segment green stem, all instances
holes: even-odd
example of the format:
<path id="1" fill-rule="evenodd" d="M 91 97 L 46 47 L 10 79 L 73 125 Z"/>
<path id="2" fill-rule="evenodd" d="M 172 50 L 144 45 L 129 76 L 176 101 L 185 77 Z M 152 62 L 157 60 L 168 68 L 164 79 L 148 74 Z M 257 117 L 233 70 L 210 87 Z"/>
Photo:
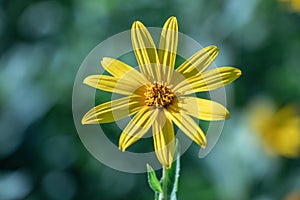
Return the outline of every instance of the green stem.
<path id="1" fill-rule="evenodd" d="M 155 193 L 155 200 L 168 200 L 173 199 L 171 200 L 176 200 L 176 194 L 178 187 L 178 183 L 180 167 L 180 162 L 179 145 L 177 140 L 176 139 L 176 144 L 174 156 L 175 157 L 174 161 L 169 169 L 166 169 L 163 165 L 162 170 L 162 176 L 159 182 L 159 180 L 158 180 L 155 172 L 151 166 L 147 164 L 148 178 L 148 182 L 151 188 Z"/>
<path id="2" fill-rule="evenodd" d="M 167 170 L 163 165 L 162 172 L 162 186 L 163 192 L 160 196 L 160 200 L 167 200 L 169 199 L 167 189 L 168 189 L 167 186 L 168 188 L 167 183 L 168 185 L 167 181 L 168 181 L 167 173 L 168 175 Z"/>

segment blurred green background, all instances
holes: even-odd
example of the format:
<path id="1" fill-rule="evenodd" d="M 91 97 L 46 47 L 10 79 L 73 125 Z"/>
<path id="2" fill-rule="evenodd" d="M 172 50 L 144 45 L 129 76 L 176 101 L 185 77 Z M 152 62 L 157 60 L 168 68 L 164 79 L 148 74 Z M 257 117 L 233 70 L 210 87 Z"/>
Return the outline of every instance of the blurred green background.
<path id="1" fill-rule="evenodd" d="M 121 199 L 153 200 L 153 194 L 148 186 L 145 174 L 128 174 L 111 169 L 94 159 L 81 143 L 74 126 L 72 114 L 72 89 L 76 73 L 87 54 L 100 42 L 115 34 L 129 29 L 134 20 L 140 20 L 148 27 L 161 27 L 169 16 L 177 16 L 180 31 L 194 39 L 204 46 L 217 45 L 221 50 L 216 62 L 217 66 L 228 65 L 235 66 L 243 70 L 243 75 L 227 88 L 228 108 L 231 113 L 231 119 L 227 120 L 224 131 L 214 150 L 204 159 L 197 158 L 199 149 L 194 143 L 182 157 L 180 184 L 178 198 L 185 200 L 203 199 L 240 200 L 269 200 L 278 199 L 295 200 L 300 199 L 300 159 L 296 156 L 292 158 L 269 153 L 265 150 L 262 139 L 251 127 L 249 120 L 249 106 L 261 102 L 253 99 L 263 96 L 276 110 L 286 105 L 294 104 L 296 112 L 300 97 L 300 11 L 287 1 L 265 0 L 215 0 L 211 1 L 197 0 L 168 0 L 164 1 L 156 0 L 129 1 L 113 0 L 63 0 L 59 1 L 23 0 L 0 0 L 0 200 L 19 199 L 35 200 L 42 199 L 58 200 L 79 199 Z M 293 5 L 299 5 L 300 1 L 296 0 Z M 300 134 L 299 127 L 295 127 L 296 132 Z"/>

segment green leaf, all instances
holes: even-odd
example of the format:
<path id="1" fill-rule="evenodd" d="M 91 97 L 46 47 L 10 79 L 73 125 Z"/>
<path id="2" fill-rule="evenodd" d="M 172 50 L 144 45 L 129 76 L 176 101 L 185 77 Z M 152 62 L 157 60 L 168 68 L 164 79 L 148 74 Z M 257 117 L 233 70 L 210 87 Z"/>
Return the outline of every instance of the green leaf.
<path id="1" fill-rule="evenodd" d="M 152 167 L 148 164 L 147 165 L 148 181 L 149 185 L 153 191 L 157 193 L 161 193 L 162 192 L 162 188 L 160 182 L 157 178 L 156 174 Z"/>

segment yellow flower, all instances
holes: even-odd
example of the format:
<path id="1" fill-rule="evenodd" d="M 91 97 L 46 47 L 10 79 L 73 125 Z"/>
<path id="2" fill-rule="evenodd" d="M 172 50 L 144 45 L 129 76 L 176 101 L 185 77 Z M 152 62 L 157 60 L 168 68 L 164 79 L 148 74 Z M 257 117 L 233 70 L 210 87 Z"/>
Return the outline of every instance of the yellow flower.
<path id="1" fill-rule="evenodd" d="M 299 200 L 300 198 L 300 191 L 296 191 L 292 192 L 288 194 L 286 194 L 288 195 L 284 197 L 284 200 Z"/>
<path id="2" fill-rule="evenodd" d="M 278 0 L 281 2 L 285 3 L 289 5 L 289 9 L 292 11 L 299 13 L 300 13 L 300 0 Z"/>
<path id="3" fill-rule="evenodd" d="M 123 95 L 126 96 L 94 107 L 85 114 L 82 120 L 82 124 L 108 123 L 119 120 L 128 116 L 134 115 L 130 122 L 125 128 L 122 133 L 119 140 L 119 148 L 123 151 L 143 136 L 152 126 L 152 131 L 154 142 L 154 146 L 157 157 L 161 164 L 167 168 L 171 166 L 173 159 L 175 144 L 175 140 L 173 123 L 200 146 L 205 148 L 206 144 L 206 136 L 192 117 L 204 120 L 223 120 L 229 117 L 229 113 L 226 108 L 216 102 L 191 96 L 197 92 L 201 92 L 213 90 L 228 84 L 238 78 L 241 74 L 241 70 L 231 67 L 223 67 L 207 71 L 205 71 L 210 65 L 218 54 L 218 48 L 214 46 L 207 47 L 195 53 L 176 69 L 174 68 L 176 56 L 178 39 L 178 27 L 176 17 L 170 17 L 164 25 L 161 34 L 158 51 L 153 40 L 147 29 L 141 22 L 137 21 L 133 23 L 131 31 L 131 37 L 133 49 L 138 62 L 140 71 L 120 61 L 113 58 L 103 58 L 101 63 L 105 70 L 113 76 L 101 75 L 92 75 L 87 77 L 84 81 L 85 84 L 98 89 Z"/>
<path id="4" fill-rule="evenodd" d="M 286 106 L 277 111 L 273 108 L 271 103 L 264 100 L 261 100 L 256 103 L 250 107 L 252 113 L 251 116 L 251 122 L 252 126 L 256 131 L 258 133 L 267 152 L 291 158 L 299 157 L 300 153 L 300 117 L 297 115 L 295 106 L 290 105 Z"/>

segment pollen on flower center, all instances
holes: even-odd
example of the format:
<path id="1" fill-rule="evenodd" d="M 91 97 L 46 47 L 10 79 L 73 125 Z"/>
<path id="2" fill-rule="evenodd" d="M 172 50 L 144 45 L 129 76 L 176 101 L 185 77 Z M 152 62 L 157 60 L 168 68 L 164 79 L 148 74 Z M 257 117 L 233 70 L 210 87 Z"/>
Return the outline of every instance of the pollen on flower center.
<path id="1" fill-rule="evenodd" d="M 163 84 L 160 84 L 155 82 L 148 85 L 147 86 L 147 92 L 144 93 L 145 97 L 145 104 L 149 106 L 153 106 L 153 105 L 159 108 L 166 107 L 171 104 L 175 97 L 175 95 L 173 92 L 173 91 Z"/>

